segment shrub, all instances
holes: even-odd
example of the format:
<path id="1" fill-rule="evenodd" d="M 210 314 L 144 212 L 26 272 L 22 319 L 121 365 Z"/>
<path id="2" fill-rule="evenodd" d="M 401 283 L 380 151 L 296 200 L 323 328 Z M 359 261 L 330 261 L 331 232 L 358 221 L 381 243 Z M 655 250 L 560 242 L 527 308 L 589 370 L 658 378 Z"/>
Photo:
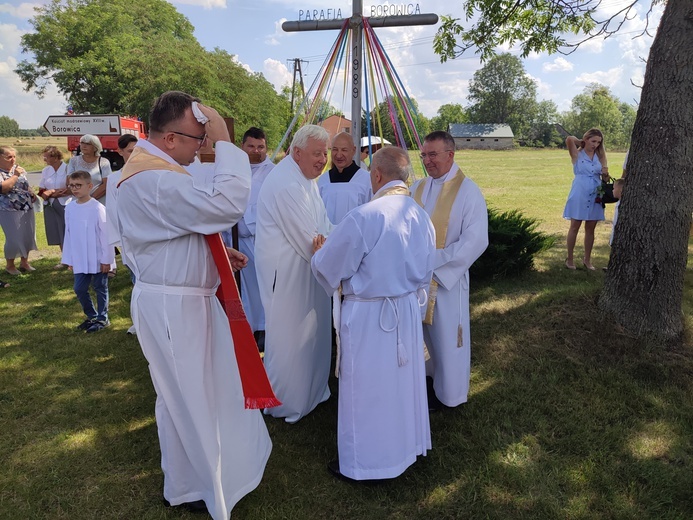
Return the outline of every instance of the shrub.
<path id="1" fill-rule="evenodd" d="M 518 275 L 533 268 L 535 255 L 551 247 L 555 243 L 555 238 L 537 230 L 539 222 L 534 218 L 525 217 L 519 210 L 500 212 L 493 208 L 489 208 L 488 214 L 489 224 L 489 246 L 479 259 L 470 268 L 471 276 L 475 279 L 494 279 Z"/>

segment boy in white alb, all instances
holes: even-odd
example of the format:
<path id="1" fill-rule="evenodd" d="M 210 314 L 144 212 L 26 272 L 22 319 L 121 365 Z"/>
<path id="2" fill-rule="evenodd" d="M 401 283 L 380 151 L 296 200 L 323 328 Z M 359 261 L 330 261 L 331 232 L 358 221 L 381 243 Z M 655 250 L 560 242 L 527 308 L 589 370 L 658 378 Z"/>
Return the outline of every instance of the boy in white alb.
<path id="1" fill-rule="evenodd" d="M 90 196 L 90 192 L 93 187 L 90 174 L 84 171 L 75 171 L 68 176 L 68 185 L 73 195 L 73 200 L 66 205 L 65 218 L 66 229 L 63 248 L 62 263 L 69 266 L 74 274 L 74 290 L 87 318 L 76 328 L 90 333 L 97 332 L 110 325 L 108 318 L 108 273 L 114 260 L 114 249 L 110 246 L 106 222 L 106 208 Z M 89 291 L 90 284 L 96 293 L 97 308 L 95 309 Z"/>

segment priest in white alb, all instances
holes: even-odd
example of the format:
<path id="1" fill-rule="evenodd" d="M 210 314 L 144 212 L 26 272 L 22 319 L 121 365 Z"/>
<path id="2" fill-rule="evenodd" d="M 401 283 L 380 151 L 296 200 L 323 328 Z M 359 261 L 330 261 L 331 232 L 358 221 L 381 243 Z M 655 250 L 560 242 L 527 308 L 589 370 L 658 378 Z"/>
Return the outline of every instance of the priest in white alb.
<path id="1" fill-rule="evenodd" d="M 319 194 L 316 180 L 326 165 L 329 136 L 324 128 L 314 125 L 307 125 L 297 130 L 288 154 L 270 173 L 261 188 L 258 200 L 255 247 L 256 267 L 261 298 L 265 313 L 265 366 L 273 388 L 282 405 L 264 412 L 293 424 L 321 403 L 329 398 L 328 377 L 331 358 L 330 300 L 312 275 L 310 264 L 314 238 L 327 236 L 332 227 Z"/>
<path id="2" fill-rule="evenodd" d="M 218 113 L 182 91 L 162 93 L 151 110 L 149 140 L 140 140 L 125 167 L 118 188 L 117 218 L 127 264 L 137 276 L 130 307 L 139 342 L 146 358 L 157 397 L 155 409 L 164 478 L 164 503 L 197 511 L 207 510 L 214 520 L 228 520 L 234 505 L 260 483 L 272 446 L 261 412 L 255 408 L 270 406 L 263 398 L 258 402 L 246 392 L 246 386 L 265 374 L 248 327 L 249 342 L 238 342 L 234 326 L 222 307 L 217 290 L 220 283 L 226 297 L 225 281 L 233 278 L 219 233 L 242 217 L 250 189 L 250 169 L 247 155 L 231 143 L 226 125 Z M 215 165 L 192 177 L 183 167 L 190 165 L 206 138 L 216 143 Z M 246 352 L 254 353 L 259 370 L 249 375 Z M 209 238 L 217 238 L 225 265 L 219 262 Z M 242 259 L 242 255 L 234 259 L 237 265 Z"/>
<path id="3" fill-rule="evenodd" d="M 338 429 L 338 461 L 329 462 L 328 468 L 334 475 L 356 480 L 373 480 L 397 477 L 431 448 L 431 442 L 426 389 L 421 305 L 426 303 L 426 290 L 431 278 L 435 248 L 434 229 L 428 216 L 411 198 L 405 182 L 412 171 L 407 151 L 391 146 L 374 153 L 370 174 L 374 196 L 371 201 L 351 211 L 333 231 L 312 259 L 312 269 L 317 279 L 330 295 L 341 285 L 342 296 L 340 327 Z"/>
<path id="4" fill-rule="evenodd" d="M 412 195 L 416 201 L 430 216 L 436 231 L 436 251 L 433 274 L 424 324 L 424 338 L 431 358 L 427 363 L 427 375 L 433 379 L 429 397 L 431 408 L 454 407 L 467 402 L 470 379 L 471 345 L 469 314 L 469 268 L 488 246 L 488 218 L 485 200 L 478 186 L 464 174 L 454 161 L 455 143 L 451 135 L 443 131 L 435 131 L 425 137 L 421 155 L 428 177 L 412 186 Z"/>
<path id="5" fill-rule="evenodd" d="M 372 196 L 372 189 L 368 170 L 362 168 L 354 160 L 356 148 L 350 133 L 340 132 L 333 139 L 330 152 L 332 167 L 318 178 L 318 187 L 326 208 L 329 219 L 336 226 L 349 211 L 369 201 Z"/>
<path id="6" fill-rule="evenodd" d="M 245 213 L 237 225 L 238 229 L 238 250 L 248 257 L 248 265 L 240 272 L 241 284 L 241 296 L 247 317 L 261 351 L 264 346 L 265 317 L 259 292 L 254 255 L 257 212 L 257 203 L 259 192 L 265 180 L 275 165 L 267 155 L 266 135 L 262 129 L 255 127 L 250 127 L 243 135 L 241 149 L 248 154 L 252 175 L 250 196 Z M 223 234 L 226 244 L 232 245 L 231 230 Z"/>

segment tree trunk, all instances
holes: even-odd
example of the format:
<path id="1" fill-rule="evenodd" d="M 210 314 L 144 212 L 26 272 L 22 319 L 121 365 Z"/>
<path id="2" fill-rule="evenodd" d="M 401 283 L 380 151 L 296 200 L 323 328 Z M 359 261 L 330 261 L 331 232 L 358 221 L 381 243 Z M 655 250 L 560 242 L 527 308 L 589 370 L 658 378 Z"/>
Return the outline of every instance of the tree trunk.
<path id="1" fill-rule="evenodd" d="M 665 339 L 676 338 L 683 331 L 682 301 L 693 201 L 693 2 L 689 0 L 668 0 L 648 60 L 640 104 L 633 131 L 627 167 L 627 175 L 604 288 L 599 301 L 600 308 L 610 314 L 628 331 L 638 336 L 652 335 Z"/>

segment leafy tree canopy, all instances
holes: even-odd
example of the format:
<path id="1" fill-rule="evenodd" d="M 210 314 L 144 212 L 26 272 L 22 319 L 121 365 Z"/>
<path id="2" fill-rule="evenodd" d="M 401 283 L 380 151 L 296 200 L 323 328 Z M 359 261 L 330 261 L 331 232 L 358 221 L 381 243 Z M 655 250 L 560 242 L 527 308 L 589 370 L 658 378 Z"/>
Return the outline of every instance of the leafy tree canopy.
<path id="1" fill-rule="evenodd" d="M 7 116 L 0 116 L 0 137 L 16 137 L 20 135 L 20 130 L 17 121 Z"/>
<path id="2" fill-rule="evenodd" d="M 463 106 L 459 104 L 451 103 L 441 105 L 438 110 L 436 115 L 431 119 L 430 126 L 431 131 L 448 131 L 449 125 L 452 124 L 460 124 L 468 122 L 468 116 Z"/>
<path id="3" fill-rule="evenodd" d="M 602 0 L 463 0 L 464 20 L 443 15 L 441 25 L 434 40 L 434 50 L 444 61 L 458 57 L 471 48 L 481 54 L 482 60 L 486 61 L 492 57 L 499 46 L 511 47 L 518 43 L 522 51 L 522 57 L 526 57 L 532 52 L 554 52 L 565 50 L 572 52 L 586 39 L 599 35 L 608 36 L 618 31 L 625 21 L 635 16 L 634 11 L 639 0 L 629 0 L 616 6 L 605 19 L 600 19 L 597 10 L 602 4 Z M 571 35 L 584 35 L 582 40 L 568 41 Z M 651 5 L 665 2 L 663 0 L 652 0 Z"/>
<path id="4" fill-rule="evenodd" d="M 573 98 L 570 111 L 563 115 L 564 126 L 576 136 L 581 136 L 591 128 L 598 128 L 603 132 L 606 148 L 628 148 L 635 118 L 635 109 L 631 106 L 618 100 L 607 87 L 599 84 L 594 83 L 585 87 L 584 91 Z"/>
<path id="5" fill-rule="evenodd" d="M 48 4 L 37 9 L 37 14 L 31 21 L 35 31 L 22 36 L 22 51 L 33 54 L 33 59 L 20 62 L 16 70 L 28 91 L 33 90 L 41 98 L 49 82 L 53 81 L 77 112 L 131 114 L 146 120 L 153 100 L 166 90 L 182 90 L 197 96 L 217 109 L 223 116 L 234 117 L 240 133 L 250 125 L 264 127 L 270 142 L 278 141 L 283 131 L 287 110 L 284 101 L 260 74 L 249 73 L 229 54 L 222 50 L 206 51 L 193 36 L 193 25 L 166 0 L 143 0 L 133 3 L 126 0 L 54 0 Z"/>
<path id="6" fill-rule="evenodd" d="M 394 144 L 398 142 L 395 136 L 395 131 L 390 119 L 392 113 L 396 116 L 403 134 L 404 141 L 408 149 L 418 149 L 418 145 L 410 127 L 404 119 L 401 107 L 398 107 L 400 101 L 391 97 L 389 97 L 377 105 L 371 112 L 371 135 L 381 135 L 382 128 L 382 137 Z M 430 131 L 430 121 L 419 111 L 417 101 L 411 97 L 412 106 L 409 107 L 417 133 L 422 140 Z M 362 135 L 368 135 L 366 116 L 364 113 L 361 123 L 361 131 Z"/>
<path id="7" fill-rule="evenodd" d="M 508 123 L 517 137 L 524 136 L 536 116 L 537 105 L 536 100 L 536 84 L 527 74 L 520 59 L 508 53 L 504 53 L 493 57 L 480 69 L 474 75 L 469 86 L 469 120 L 473 123 Z"/>

